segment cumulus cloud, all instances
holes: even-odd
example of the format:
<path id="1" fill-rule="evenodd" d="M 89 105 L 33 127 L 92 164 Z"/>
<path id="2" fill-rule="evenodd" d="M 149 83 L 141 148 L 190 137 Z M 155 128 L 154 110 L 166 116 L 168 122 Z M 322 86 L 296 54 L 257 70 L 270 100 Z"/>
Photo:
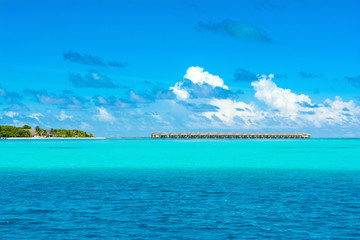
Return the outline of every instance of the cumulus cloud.
<path id="1" fill-rule="evenodd" d="M 262 31 L 255 26 L 251 24 L 233 21 L 231 20 L 225 20 L 219 23 L 207 23 L 199 22 L 196 28 L 199 31 L 205 31 L 212 32 L 217 34 L 221 34 L 244 40 L 255 42 L 271 42 L 270 38 L 268 37 L 266 33 Z"/>
<path id="2" fill-rule="evenodd" d="M 291 116 L 296 113 L 299 107 L 300 107 L 299 103 L 306 103 L 311 104 L 311 101 L 309 97 L 303 94 L 297 95 L 294 93 L 292 93 L 290 89 L 284 89 L 277 87 L 275 83 L 272 80 L 274 76 L 271 74 L 267 77 L 266 75 L 262 75 L 259 80 L 251 83 L 255 90 L 255 97 L 260 100 L 264 102 L 269 106 L 273 108 L 281 111 Z"/>
<path id="3" fill-rule="evenodd" d="M 218 109 L 217 111 L 205 112 L 201 114 L 209 119 L 213 119 L 213 121 L 215 117 L 224 123 L 224 124 L 229 125 L 241 124 L 245 128 L 251 127 L 255 127 L 259 121 L 265 118 L 265 113 L 261 111 L 256 110 L 254 106 L 241 101 L 237 101 L 229 99 L 212 99 L 209 104 L 217 107 Z"/>
<path id="4" fill-rule="evenodd" d="M 87 74 L 83 76 L 79 74 L 75 74 L 71 73 L 68 74 L 69 78 L 69 80 L 74 87 L 79 88 L 119 88 L 119 86 L 113 82 L 110 78 L 93 70 L 89 70 Z"/>
<path id="5" fill-rule="evenodd" d="M 5 112 L 4 115 L 9 117 L 10 118 L 14 118 L 14 117 L 19 115 L 19 113 L 18 112 L 8 111 L 9 112 Z"/>
<path id="6" fill-rule="evenodd" d="M 191 67 L 189 68 L 188 68 L 186 73 L 184 77 L 185 79 L 189 79 L 191 81 L 195 84 L 201 85 L 203 84 L 207 84 L 213 87 L 218 87 L 229 90 L 228 86 L 224 85 L 224 81 L 219 76 L 210 74 L 210 73 L 206 71 L 205 72 L 203 68 L 199 67 Z"/>
<path id="7" fill-rule="evenodd" d="M 56 116 L 58 120 L 63 121 L 67 119 L 72 120 L 73 120 L 73 116 L 71 115 L 67 115 L 64 110 L 61 110 L 60 115 L 58 116 Z"/>
<path id="8" fill-rule="evenodd" d="M 204 122 L 204 118 L 211 121 L 205 125 L 220 128 L 227 127 L 255 129 L 266 128 L 292 128 L 305 127 L 348 126 L 359 124 L 360 108 L 351 100 L 347 102 L 338 97 L 333 100 L 327 98 L 322 102 L 318 102 L 314 103 L 308 95 L 293 92 L 292 90 L 278 87 L 273 80 L 274 75 L 258 75 L 255 81 L 250 82 L 254 88 L 256 101 L 248 103 L 241 100 L 240 94 L 235 94 L 227 87 L 222 79 L 218 76 L 214 80 L 214 75 L 207 72 L 204 75 L 204 69 L 197 67 L 189 68 L 182 81 L 176 83 L 175 86 L 170 88 L 177 97 L 177 103 L 185 107 L 192 112 L 193 119 L 199 123 Z M 220 89 L 227 92 L 218 95 L 214 89 Z"/>
<path id="9" fill-rule="evenodd" d="M 356 106 L 352 99 L 348 102 L 344 102 L 340 97 L 336 97 L 335 100 L 326 99 L 323 103 L 313 104 L 309 96 L 302 94 L 293 93 L 290 89 L 284 89 L 277 86 L 273 81 L 273 75 L 265 76 L 267 75 L 262 75 L 257 81 L 251 83 L 255 90 L 255 97 L 266 104 L 270 108 L 275 111 L 271 114 L 276 118 L 282 119 L 285 121 L 291 120 L 299 125 L 309 125 L 309 123 L 317 127 L 321 127 L 325 125 L 333 125 L 337 124 L 339 125 L 359 123 L 358 117 L 360 113 L 360 107 Z"/>
<path id="10" fill-rule="evenodd" d="M 79 63 L 87 65 L 100 66 L 104 67 L 108 66 L 120 68 L 127 66 L 127 63 L 119 63 L 119 62 L 115 60 L 109 61 L 105 61 L 102 59 L 100 57 L 88 54 L 82 54 L 75 52 L 71 51 L 63 52 L 63 56 L 65 60 L 77 63 Z"/>
<path id="11" fill-rule="evenodd" d="M 186 90 L 182 88 L 183 82 L 177 82 L 174 87 L 170 87 L 170 90 L 172 90 L 174 94 L 175 94 L 177 98 L 182 99 L 186 99 L 190 97 L 190 95 L 187 90 Z"/>
<path id="12" fill-rule="evenodd" d="M 303 94 L 277 85 L 274 75 L 257 75 L 255 80 L 253 72 L 246 79 L 246 70 L 239 68 L 237 72 L 242 76 L 242 80 L 253 87 L 253 97 L 243 95 L 241 91 L 231 87 L 219 76 L 211 74 L 200 67 L 189 67 L 181 80 L 180 78 L 172 87 L 163 89 L 158 86 L 142 91 L 128 89 L 124 96 L 118 95 L 112 96 L 106 95 L 81 98 L 68 90 L 56 94 L 50 93 L 45 90 L 35 91 L 26 89 L 25 93 L 29 94 L 38 102 L 42 104 L 51 104 L 55 106 L 47 106 L 46 117 L 40 113 L 34 113 L 18 114 L 19 110 L 11 109 L 3 110 L 2 122 L 12 124 L 14 120 L 26 120 L 26 124 L 36 125 L 40 120 L 44 122 L 56 119 L 62 121 L 78 119 L 75 111 L 65 110 L 59 111 L 65 106 L 73 105 L 86 107 L 88 103 L 97 110 L 90 115 L 88 122 L 84 115 L 80 116 L 87 122 L 73 122 L 74 126 L 83 129 L 89 129 L 103 123 L 96 122 L 105 122 L 115 132 L 119 125 L 124 129 L 133 129 L 130 131 L 158 131 L 162 128 L 168 131 L 180 131 L 206 129 L 216 131 L 223 129 L 233 130 L 238 129 L 282 129 L 278 131 L 288 131 L 285 129 L 314 129 L 314 127 L 328 129 L 332 126 L 336 126 L 340 129 L 345 129 L 352 126 L 360 126 L 359 118 L 360 114 L 360 109 L 354 101 L 344 100 L 339 97 L 328 99 L 318 100 L 312 99 L 310 95 Z M 3 89 L 0 93 L 0 98 L 8 94 Z"/>
<path id="13" fill-rule="evenodd" d="M 186 99 L 190 98 L 191 92 L 196 91 L 196 87 L 200 86 L 201 87 L 209 87 L 212 89 L 220 88 L 225 90 L 229 90 L 229 87 L 225 85 L 223 79 L 216 75 L 213 75 L 206 71 L 202 68 L 197 66 L 198 67 L 192 67 L 188 68 L 186 73 L 184 76 L 184 80 L 176 83 L 174 87 L 168 88 L 175 94 L 178 99 Z M 197 91 L 199 93 L 199 87 Z"/>
<path id="14" fill-rule="evenodd" d="M 104 107 L 96 107 L 96 109 L 98 112 L 98 114 L 96 115 L 94 115 L 94 119 L 98 121 L 107 122 L 108 122 L 112 123 L 116 121 L 116 118 L 113 116 L 108 112 L 107 111 Z"/>

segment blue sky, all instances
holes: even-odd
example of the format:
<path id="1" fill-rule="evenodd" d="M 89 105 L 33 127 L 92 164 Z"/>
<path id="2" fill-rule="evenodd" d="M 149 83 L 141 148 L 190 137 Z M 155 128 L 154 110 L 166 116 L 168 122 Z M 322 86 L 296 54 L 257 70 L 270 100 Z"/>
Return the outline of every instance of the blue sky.
<path id="1" fill-rule="evenodd" d="M 46 128 L 79 128 L 93 133 L 97 136 L 147 136 L 153 131 L 182 132 L 209 132 L 213 131 L 232 132 L 309 132 L 315 137 L 360 137 L 360 15 L 360 1 L 308 1 L 304 0 L 284 1 L 79 1 L 10 1 L 0 0 L 0 123 L 20 126 L 25 123 Z"/>

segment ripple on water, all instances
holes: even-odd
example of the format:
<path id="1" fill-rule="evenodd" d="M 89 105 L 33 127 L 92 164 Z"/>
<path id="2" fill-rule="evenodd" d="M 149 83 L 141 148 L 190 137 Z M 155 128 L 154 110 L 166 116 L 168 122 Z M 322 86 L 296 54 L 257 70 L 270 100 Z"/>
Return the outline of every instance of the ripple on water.
<path id="1" fill-rule="evenodd" d="M 309 239 L 352 238 L 359 237 L 360 229 L 360 174 L 352 172 L 289 171 L 241 170 L 208 171 L 124 170 L 120 171 L 90 172 L 62 171 L 56 172 L 37 172 L 19 173 L 23 180 L 15 182 L 18 173 L 1 174 L 0 188 L 7 190 L 0 192 L 0 235 L 5 239 L 64 239 L 68 238 L 81 239 L 211 239 L 237 238 L 241 237 L 247 239 Z M 27 186 L 37 186 L 32 189 Z"/>

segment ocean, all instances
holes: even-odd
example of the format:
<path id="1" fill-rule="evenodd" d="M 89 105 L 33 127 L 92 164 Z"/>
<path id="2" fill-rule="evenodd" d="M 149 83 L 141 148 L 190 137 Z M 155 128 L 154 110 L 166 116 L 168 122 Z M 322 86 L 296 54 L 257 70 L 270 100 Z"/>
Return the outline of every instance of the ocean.
<path id="1" fill-rule="evenodd" d="M 360 239 L 360 139 L 261 140 L 173 140 L 127 139 L 11 140 L 0 140 L 0 239 L 285 239 Z"/>

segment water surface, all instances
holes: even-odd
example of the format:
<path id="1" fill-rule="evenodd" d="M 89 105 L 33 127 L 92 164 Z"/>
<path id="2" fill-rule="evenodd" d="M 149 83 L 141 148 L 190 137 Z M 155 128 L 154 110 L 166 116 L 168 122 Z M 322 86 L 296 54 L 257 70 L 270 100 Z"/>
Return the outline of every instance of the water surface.
<path id="1" fill-rule="evenodd" d="M 360 141 L 355 139 L 265 140 L 130 140 L 0 140 L 0 239 L 360 239 Z"/>
<path id="2" fill-rule="evenodd" d="M 169 168 L 192 168 L 196 169 L 213 168 L 256 168 L 295 169 L 311 169 L 360 170 L 360 139 L 321 139 L 299 140 L 156 140 L 146 139 L 84 140 L 37 140 L 0 140 L 0 151 L 1 155 L 0 168 L 39 168 L 43 169 L 66 168 Z"/>

